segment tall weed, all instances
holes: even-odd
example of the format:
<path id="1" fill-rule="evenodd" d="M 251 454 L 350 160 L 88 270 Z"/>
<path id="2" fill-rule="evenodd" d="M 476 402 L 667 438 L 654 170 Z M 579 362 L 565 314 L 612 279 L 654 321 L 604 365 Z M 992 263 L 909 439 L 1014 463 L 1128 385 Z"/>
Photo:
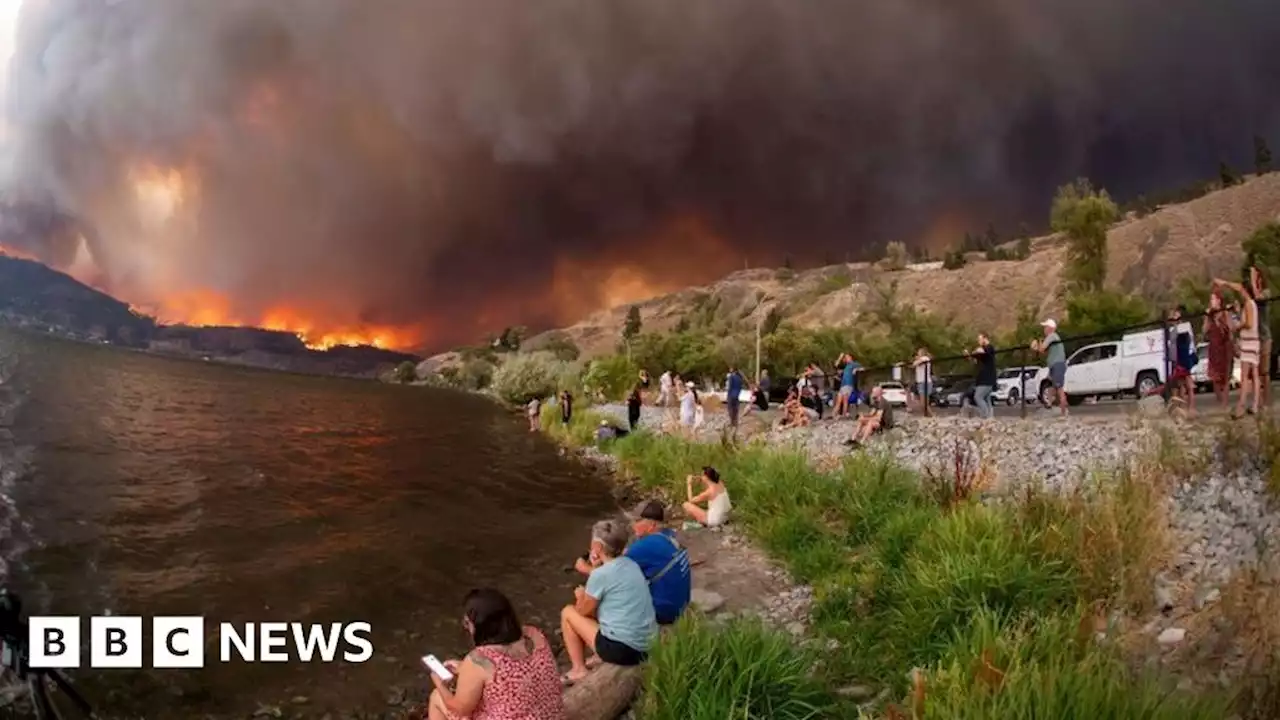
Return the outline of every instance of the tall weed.
<path id="1" fill-rule="evenodd" d="M 751 621 L 739 620 L 718 627 L 687 614 L 652 652 L 645 669 L 645 691 L 636 715 L 643 720 L 806 720 L 837 717 L 836 699 L 812 672 L 817 657 L 793 644 L 790 639 Z"/>

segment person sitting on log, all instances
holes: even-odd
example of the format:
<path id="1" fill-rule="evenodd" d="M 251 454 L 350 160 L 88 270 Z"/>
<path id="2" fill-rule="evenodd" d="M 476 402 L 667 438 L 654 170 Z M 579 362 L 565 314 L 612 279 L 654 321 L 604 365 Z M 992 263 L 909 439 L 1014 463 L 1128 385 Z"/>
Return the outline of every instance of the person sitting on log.
<path id="1" fill-rule="evenodd" d="M 688 605 L 691 597 L 691 567 L 687 549 L 680 545 L 673 530 L 664 528 L 665 512 L 663 504 L 656 499 L 640 503 L 629 515 L 635 539 L 624 552 L 624 556 L 633 560 L 640 566 L 648 583 L 658 625 L 670 625 L 675 623 Z M 602 563 L 598 553 L 589 553 L 576 560 L 575 570 L 587 576 Z"/>
<path id="2" fill-rule="evenodd" d="M 591 571 L 586 584 L 575 589 L 575 602 L 562 609 L 561 625 L 565 648 L 571 662 L 571 669 L 562 678 L 565 684 L 574 684 L 587 676 L 586 651 L 589 647 L 604 662 L 622 666 L 639 665 L 645 660 L 658 631 L 654 606 L 644 572 L 634 560 L 623 555 L 629 536 L 628 527 L 616 521 L 604 520 L 593 526 L 591 553 L 599 557 L 601 563 Z"/>

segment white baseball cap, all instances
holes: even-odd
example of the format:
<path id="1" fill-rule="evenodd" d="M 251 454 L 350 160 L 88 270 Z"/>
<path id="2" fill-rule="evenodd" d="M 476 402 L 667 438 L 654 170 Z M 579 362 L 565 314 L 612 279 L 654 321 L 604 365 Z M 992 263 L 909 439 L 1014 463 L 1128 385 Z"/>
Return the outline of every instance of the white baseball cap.
<path id="1" fill-rule="evenodd" d="M 1041 326 L 1048 328 L 1052 330 L 1057 330 L 1057 324 L 1055 320 L 1051 318 L 1044 320 L 1041 324 Z"/>
<path id="2" fill-rule="evenodd" d="M 686 383 L 686 387 L 689 388 L 694 388 L 696 384 L 692 381 L 687 381 Z"/>

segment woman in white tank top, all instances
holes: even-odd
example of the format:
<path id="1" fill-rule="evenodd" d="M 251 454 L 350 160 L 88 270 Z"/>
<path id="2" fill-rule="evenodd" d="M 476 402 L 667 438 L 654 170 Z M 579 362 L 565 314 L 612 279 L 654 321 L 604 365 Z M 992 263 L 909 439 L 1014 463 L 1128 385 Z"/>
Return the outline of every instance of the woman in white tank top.
<path id="1" fill-rule="evenodd" d="M 1249 287 L 1215 278 L 1215 285 L 1227 286 L 1242 296 L 1242 312 L 1239 328 L 1239 357 L 1241 365 L 1241 386 L 1236 408 L 1231 417 L 1238 419 L 1246 413 L 1246 403 L 1251 397 L 1252 401 L 1247 411 L 1250 415 L 1258 412 L 1260 383 L 1259 373 L 1261 345 L 1258 304 L 1255 300 L 1255 288 L 1251 278 Z"/>
<path id="2" fill-rule="evenodd" d="M 732 508 L 728 493 L 717 471 L 712 467 L 704 467 L 701 477 L 704 485 L 703 492 L 695 496 L 693 492 L 694 475 L 688 476 L 686 485 L 688 501 L 683 504 L 684 511 L 697 522 L 708 527 L 716 527 L 725 523 Z M 705 510 L 698 504 L 706 501 L 707 506 Z"/>

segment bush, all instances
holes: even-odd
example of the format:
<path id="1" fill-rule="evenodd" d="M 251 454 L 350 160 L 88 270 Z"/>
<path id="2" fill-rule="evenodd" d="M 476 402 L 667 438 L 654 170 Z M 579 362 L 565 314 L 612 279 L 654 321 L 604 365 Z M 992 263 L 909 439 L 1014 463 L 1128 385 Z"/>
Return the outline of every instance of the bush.
<path id="1" fill-rule="evenodd" d="M 582 385 L 589 394 L 602 393 L 606 399 L 621 400 L 631 391 L 638 379 L 639 367 L 623 354 L 594 359 L 588 367 L 582 379 Z"/>
<path id="2" fill-rule="evenodd" d="M 967 259 L 965 253 L 961 250 L 945 252 L 943 260 L 943 268 L 947 270 L 954 270 L 962 268 L 967 264 Z"/>
<path id="3" fill-rule="evenodd" d="M 523 404 L 534 398 L 545 398 L 555 394 L 572 378 L 576 386 L 577 370 L 570 364 L 560 360 L 548 353 L 532 353 L 512 356 L 493 373 L 492 388 L 499 397 L 509 402 Z"/>
<path id="4" fill-rule="evenodd" d="M 416 363 L 406 360 L 398 365 L 394 370 L 392 375 L 394 382 L 406 384 L 413 382 L 417 380 L 416 369 Z"/>
<path id="5" fill-rule="evenodd" d="M 736 620 L 725 626 L 714 626 L 688 613 L 653 651 L 645 668 L 645 690 L 637 715 L 643 720 L 724 720 L 730 718 L 768 718 L 772 720 L 805 720 L 835 716 L 836 700 L 813 675 L 814 655 L 796 647 L 790 638 L 762 626 L 759 622 Z"/>
<path id="6" fill-rule="evenodd" d="M 910 263 L 910 254 L 904 242 L 897 241 L 887 243 L 885 250 L 885 255 L 882 262 L 882 267 L 887 270 L 895 271 L 905 269 Z"/>

